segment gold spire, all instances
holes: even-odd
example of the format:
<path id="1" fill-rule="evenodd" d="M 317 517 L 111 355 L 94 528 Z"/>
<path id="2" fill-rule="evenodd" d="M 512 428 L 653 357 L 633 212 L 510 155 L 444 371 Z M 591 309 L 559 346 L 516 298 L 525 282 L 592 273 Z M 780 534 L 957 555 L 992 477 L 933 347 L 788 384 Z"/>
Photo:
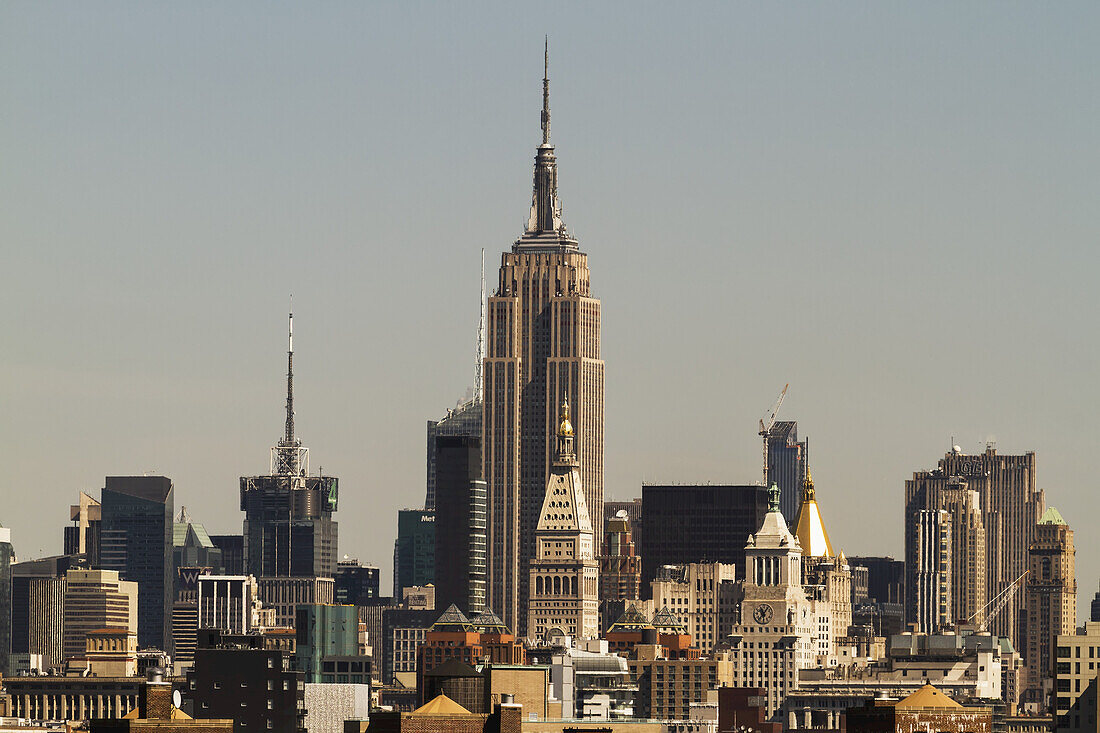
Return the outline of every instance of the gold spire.
<path id="1" fill-rule="evenodd" d="M 569 437 L 573 436 L 573 428 L 570 421 L 568 400 L 566 397 L 562 402 L 560 414 L 560 423 L 558 433 L 558 437 Z"/>
<path id="2" fill-rule="evenodd" d="M 835 554 L 822 520 L 820 510 L 815 497 L 815 492 L 811 473 L 807 468 L 807 475 L 803 485 L 802 500 L 796 524 L 795 534 L 802 549 L 804 557 L 831 557 Z"/>

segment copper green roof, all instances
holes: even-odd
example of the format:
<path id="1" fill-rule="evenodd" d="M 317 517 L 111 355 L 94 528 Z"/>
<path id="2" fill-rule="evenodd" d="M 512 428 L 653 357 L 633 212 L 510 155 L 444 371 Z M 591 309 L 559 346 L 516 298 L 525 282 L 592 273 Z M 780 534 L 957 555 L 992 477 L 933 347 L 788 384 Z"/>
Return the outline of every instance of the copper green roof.
<path id="1" fill-rule="evenodd" d="M 1056 508 L 1050 507 L 1043 514 L 1038 523 L 1041 524 L 1067 525 L 1062 516 Z"/>

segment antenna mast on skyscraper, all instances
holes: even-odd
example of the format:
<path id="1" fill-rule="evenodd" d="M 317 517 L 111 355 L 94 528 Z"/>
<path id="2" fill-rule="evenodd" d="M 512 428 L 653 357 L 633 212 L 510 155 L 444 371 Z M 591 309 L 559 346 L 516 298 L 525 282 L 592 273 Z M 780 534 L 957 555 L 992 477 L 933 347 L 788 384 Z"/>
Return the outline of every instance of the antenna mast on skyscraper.
<path id="1" fill-rule="evenodd" d="M 477 337 L 475 376 L 474 399 L 479 402 L 483 401 L 483 364 L 485 356 L 485 329 L 487 302 L 485 272 L 485 248 L 481 249 L 481 285 L 478 332 Z"/>

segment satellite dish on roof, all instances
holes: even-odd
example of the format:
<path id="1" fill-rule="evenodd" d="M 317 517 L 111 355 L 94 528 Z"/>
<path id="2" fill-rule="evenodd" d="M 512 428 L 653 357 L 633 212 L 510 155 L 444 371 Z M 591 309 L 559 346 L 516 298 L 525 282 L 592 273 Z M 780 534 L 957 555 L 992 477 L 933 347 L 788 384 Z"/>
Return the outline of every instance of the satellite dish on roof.
<path id="1" fill-rule="evenodd" d="M 174 707 L 178 709 L 182 706 L 182 696 L 179 689 L 173 690 L 173 695 L 172 699 Z"/>
<path id="2" fill-rule="evenodd" d="M 624 509 L 621 509 L 616 512 L 615 517 L 622 519 L 627 519 L 629 516 L 628 512 Z"/>

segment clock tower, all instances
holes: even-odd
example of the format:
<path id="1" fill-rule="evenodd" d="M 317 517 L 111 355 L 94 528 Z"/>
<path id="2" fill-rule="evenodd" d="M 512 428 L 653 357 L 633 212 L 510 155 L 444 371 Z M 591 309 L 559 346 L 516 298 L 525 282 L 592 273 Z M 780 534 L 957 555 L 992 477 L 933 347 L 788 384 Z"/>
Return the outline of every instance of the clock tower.
<path id="1" fill-rule="evenodd" d="M 769 510 L 756 534 L 750 536 L 747 543 L 741 612 L 728 640 L 735 669 L 735 686 L 759 687 L 767 689 L 767 712 L 770 717 L 779 707 L 787 693 L 797 685 L 797 670 L 815 665 L 815 637 L 818 626 L 817 612 L 802 586 L 802 549 L 796 537 L 791 533 L 779 508 L 780 490 L 774 484 L 769 491 Z"/>

